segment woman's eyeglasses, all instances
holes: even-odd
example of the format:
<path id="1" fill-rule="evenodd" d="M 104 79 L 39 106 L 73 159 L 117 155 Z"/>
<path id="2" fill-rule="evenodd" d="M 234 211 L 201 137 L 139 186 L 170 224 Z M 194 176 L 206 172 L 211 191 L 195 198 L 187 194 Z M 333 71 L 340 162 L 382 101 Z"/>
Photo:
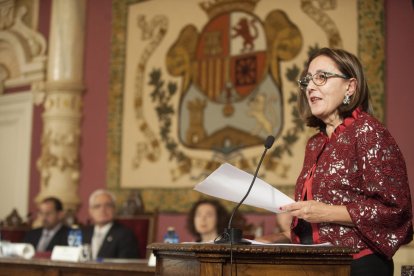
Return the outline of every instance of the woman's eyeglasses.
<path id="1" fill-rule="evenodd" d="M 345 79 L 350 79 L 347 76 L 339 74 L 328 72 L 321 71 L 311 75 L 309 74 L 300 80 L 298 80 L 299 87 L 301 91 L 306 92 L 306 90 L 311 79 L 315 85 L 320 86 L 324 85 L 327 82 L 328 78 L 337 77 Z"/>

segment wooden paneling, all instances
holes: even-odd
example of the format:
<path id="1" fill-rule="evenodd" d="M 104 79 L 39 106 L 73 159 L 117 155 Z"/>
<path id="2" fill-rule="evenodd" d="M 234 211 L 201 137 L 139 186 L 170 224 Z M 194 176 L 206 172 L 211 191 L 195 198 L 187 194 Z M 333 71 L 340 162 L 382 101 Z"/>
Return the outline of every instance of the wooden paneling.
<path id="1" fill-rule="evenodd" d="M 117 263 L 104 263 L 88 262 L 80 263 L 58 262 L 42 259 L 38 259 L 26 260 L 14 258 L 0 258 L 0 276 L 78 276 L 85 275 L 114 276 L 123 275 L 127 276 L 132 275 L 138 276 L 143 275 L 154 275 L 156 268 L 147 266 L 147 260 L 143 260 L 127 261 L 124 263 L 117 261 Z"/>
<path id="2" fill-rule="evenodd" d="M 352 256 L 357 251 L 348 248 L 328 246 L 308 246 L 276 245 L 232 245 L 198 244 L 194 243 L 180 244 L 165 244 L 158 243 L 148 246 L 154 253 L 157 259 L 156 275 L 164 275 L 168 276 L 185 275 L 215 276 L 222 275 L 281 275 L 285 276 L 296 275 L 302 275 L 307 276 L 311 275 L 342 276 L 349 275 Z"/>

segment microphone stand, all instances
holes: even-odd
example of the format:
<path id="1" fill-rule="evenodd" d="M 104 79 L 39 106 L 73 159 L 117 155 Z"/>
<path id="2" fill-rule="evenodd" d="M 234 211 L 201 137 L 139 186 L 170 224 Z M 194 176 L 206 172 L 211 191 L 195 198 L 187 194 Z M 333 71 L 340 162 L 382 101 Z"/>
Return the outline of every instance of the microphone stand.
<path id="1" fill-rule="evenodd" d="M 246 194 L 234 209 L 229 220 L 228 225 L 223 234 L 219 238 L 214 241 L 215 244 L 251 244 L 251 242 L 242 238 L 242 229 L 234 228 L 231 227 L 232 221 L 235 214 L 238 209 L 247 197 L 249 194 L 257 177 L 260 168 L 266 154 L 267 150 L 271 148 L 274 142 L 275 138 L 272 136 L 268 136 L 265 143 L 265 149 L 261 157 L 253 177 L 252 181 Z"/>

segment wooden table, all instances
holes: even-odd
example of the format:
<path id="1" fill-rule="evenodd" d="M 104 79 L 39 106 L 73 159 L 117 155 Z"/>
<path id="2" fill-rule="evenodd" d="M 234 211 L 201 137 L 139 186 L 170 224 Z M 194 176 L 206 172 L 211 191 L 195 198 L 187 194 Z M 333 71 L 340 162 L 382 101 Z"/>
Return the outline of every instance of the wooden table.
<path id="1" fill-rule="evenodd" d="M 286 245 L 268 246 L 270 245 L 235 245 L 197 244 L 169 244 L 155 243 L 148 246 L 154 253 L 157 259 L 156 271 L 156 275 L 175 275 L 179 276 L 188 275 L 212 276 L 229 275 L 271 275 L 296 276 L 301 275 L 312 276 L 327 275 L 336 276 L 344 276 L 350 274 L 350 266 L 352 259 L 352 254 L 358 251 L 344 247 L 322 246 L 309 246 L 305 247 Z"/>
<path id="2" fill-rule="evenodd" d="M 155 268 L 147 266 L 147 260 L 126 260 L 122 264 L 119 259 L 115 262 L 105 262 L 101 263 L 93 262 L 81 262 L 77 263 L 73 262 L 60 262 L 43 259 L 34 259 L 28 260 L 17 258 L 0 258 L 0 276 L 7 276 L 67 276 L 90 275 L 115 276 L 122 275 L 155 275 Z"/>

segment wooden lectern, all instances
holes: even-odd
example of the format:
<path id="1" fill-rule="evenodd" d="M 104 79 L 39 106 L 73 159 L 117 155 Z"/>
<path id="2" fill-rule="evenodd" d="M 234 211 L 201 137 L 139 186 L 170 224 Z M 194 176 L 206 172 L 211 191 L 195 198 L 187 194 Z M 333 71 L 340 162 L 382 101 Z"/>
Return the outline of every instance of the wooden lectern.
<path id="1" fill-rule="evenodd" d="M 180 275 L 178 276 L 191 275 L 210 276 L 230 275 L 231 263 L 231 254 L 232 256 L 232 275 L 281 275 L 285 276 L 296 275 L 317 276 L 321 275 L 344 276 L 350 274 L 350 266 L 352 259 L 352 255 L 358 251 L 349 248 L 329 246 L 317 246 L 273 245 L 237 245 L 199 244 L 192 243 L 176 244 L 172 244 L 154 243 L 149 245 L 148 249 L 152 250 L 156 257 L 157 262 L 156 267 L 156 275 Z"/>

